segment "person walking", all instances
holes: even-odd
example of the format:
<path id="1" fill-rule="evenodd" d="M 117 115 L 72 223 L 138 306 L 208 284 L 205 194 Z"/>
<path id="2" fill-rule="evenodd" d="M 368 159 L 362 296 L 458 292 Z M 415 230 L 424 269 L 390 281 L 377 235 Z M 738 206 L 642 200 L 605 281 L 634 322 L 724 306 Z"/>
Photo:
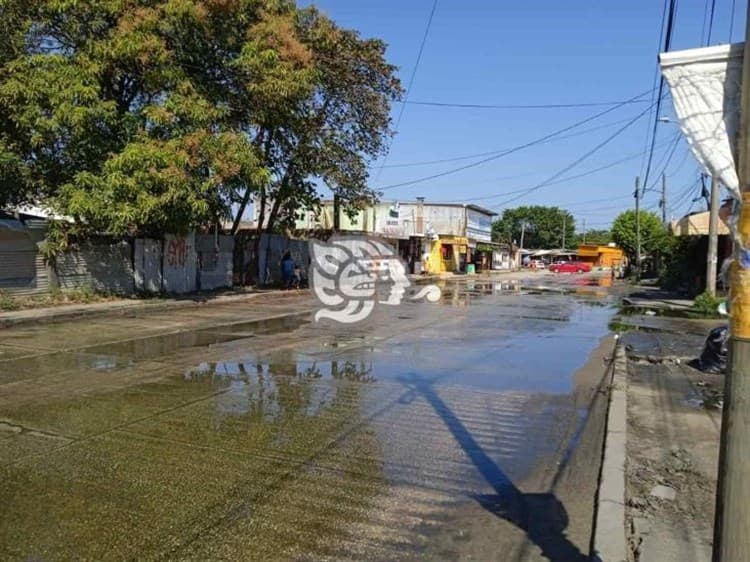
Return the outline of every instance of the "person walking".
<path id="1" fill-rule="evenodd" d="M 294 261 L 291 256 L 291 254 L 288 250 L 284 255 L 281 262 L 282 276 L 283 283 L 284 289 L 289 290 L 293 283 L 295 270 L 295 266 Z"/>

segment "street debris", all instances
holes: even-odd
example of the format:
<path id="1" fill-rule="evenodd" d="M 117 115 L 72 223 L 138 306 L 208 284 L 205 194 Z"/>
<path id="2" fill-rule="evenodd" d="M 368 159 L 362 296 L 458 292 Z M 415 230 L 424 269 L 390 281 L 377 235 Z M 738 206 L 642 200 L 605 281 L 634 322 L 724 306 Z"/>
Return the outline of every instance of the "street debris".
<path id="1" fill-rule="evenodd" d="M 670 487 L 662 485 L 658 485 L 653 487 L 650 493 L 650 496 L 660 499 L 668 501 L 674 501 L 677 495 L 675 490 Z"/>
<path id="2" fill-rule="evenodd" d="M 690 365 L 705 373 L 726 374 L 728 351 L 727 343 L 728 345 L 729 334 L 727 325 L 712 329 L 706 340 L 701 356 Z"/>

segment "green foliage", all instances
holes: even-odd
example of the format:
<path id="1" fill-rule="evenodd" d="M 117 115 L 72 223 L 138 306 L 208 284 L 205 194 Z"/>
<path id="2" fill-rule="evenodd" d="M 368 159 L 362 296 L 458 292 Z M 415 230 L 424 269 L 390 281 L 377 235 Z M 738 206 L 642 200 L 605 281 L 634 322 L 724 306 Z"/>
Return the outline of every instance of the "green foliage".
<path id="1" fill-rule="evenodd" d="M 231 217 L 239 205 L 240 214 L 253 194 L 273 203 L 266 223 L 291 223 L 298 208 L 319 202 L 316 182 L 321 180 L 337 192 L 345 206 L 376 197 L 367 187 L 367 162 L 384 152 L 389 131 L 390 103 L 402 93 L 394 68 L 385 61 L 385 46 L 381 41 L 361 39 L 355 32 L 343 29 L 313 8 L 299 8 L 289 0 L 222 1 L 162 0 L 139 2 L 116 0 L 27 2 L 4 0 L 0 5 L 0 153 L 0 206 L 42 200 L 53 202 L 55 210 L 74 219 L 79 235 L 180 232 Z M 55 231 L 49 250 L 61 247 L 70 231 Z"/>
<path id="2" fill-rule="evenodd" d="M 20 308 L 20 306 L 14 297 L 5 291 L 0 290 L 0 310 L 7 311 L 12 311 L 16 310 Z"/>
<path id="3" fill-rule="evenodd" d="M 718 316 L 718 308 L 722 301 L 707 290 L 695 298 L 693 306 L 694 311 L 707 316 Z"/>
<path id="4" fill-rule="evenodd" d="M 493 225 L 493 238 L 497 241 L 520 244 L 521 240 L 522 227 L 525 223 L 524 248 L 538 249 L 551 248 L 561 248 L 563 241 L 563 225 L 565 225 L 565 243 L 566 247 L 572 247 L 576 244 L 575 225 L 575 219 L 569 212 L 556 207 L 534 206 L 524 206 L 513 209 L 506 209 L 500 218 Z"/>
<path id="5" fill-rule="evenodd" d="M 677 290 L 692 296 L 699 290 L 697 281 L 705 275 L 705 260 L 707 249 L 707 240 L 702 237 L 683 236 L 679 237 L 673 237 L 669 252 L 666 258 L 664 270 L 662 271 L 660 280 L 663 287 L 672 290 Z"/>
<path id="6" fill-rule="evenodd" d="M 655 213 L 640 211 L 641 250 L 643 254 L 653 254 L 659 251 L 670 251 L 670 236 L 660 219 Z M 637 239 L 636 230 L 636 214 L 634 210 L 629 210 L 620 214 L 615 220 L 611 229 L 612 239 L 626 254 L 632 263 L 636 260 Z"/>
<path id="7" fill-rule="evenodd" d="M 592 245 L 606 245 L 613 241 L 612 238 L 612 234 L 610 230 L 587 230 L 585 238 L 585 243 Z M 582 234 L 578 234 L 578 238 L 579 244 L 584 244 L 584 238 Z"/>

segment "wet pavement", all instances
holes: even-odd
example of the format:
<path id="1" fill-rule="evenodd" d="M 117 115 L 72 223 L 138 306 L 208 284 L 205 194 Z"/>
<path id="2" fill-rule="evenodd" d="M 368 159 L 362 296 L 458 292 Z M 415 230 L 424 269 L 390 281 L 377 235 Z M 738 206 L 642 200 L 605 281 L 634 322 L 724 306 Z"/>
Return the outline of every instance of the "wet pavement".
<path id="1" fill-rule="evenodd" d="M 0 558 L 19 560 L 118 559 L 253 560 L 387 559 L 586 560 L 603 427 L 598 389 L 611 346 L 601 344 L 615 312 L 604 281 L 593 278 L 544 276 L 528 282 L 472 281 L 443 283 L 443 298 L 438 304 L 412 303 L 378 309 L 369 321 L 350 326 L 311 323 L 312 302 L 307 295 L 292 295 L 192 309 L 14 328 L 0 331 Z"/>

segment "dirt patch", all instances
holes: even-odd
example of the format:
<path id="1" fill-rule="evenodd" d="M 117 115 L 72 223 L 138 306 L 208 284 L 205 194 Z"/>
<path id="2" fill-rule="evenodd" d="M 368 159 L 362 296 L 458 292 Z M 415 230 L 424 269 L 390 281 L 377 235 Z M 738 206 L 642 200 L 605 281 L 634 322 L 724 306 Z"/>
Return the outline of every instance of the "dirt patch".
<path id="1" fill-rule="evenodd" d="M 697 562 L 710 560 L 719 440 L 720 411 L 707 409 L 706 403 L 716 392 L 719 381 L 708 375 L 695 371 L 683 363 L 642 361 L 629 364 L 628 429 L 627 512 L 631 561 L 641 562 L 654 561 L 672 562 L 688 558 Z"/>

